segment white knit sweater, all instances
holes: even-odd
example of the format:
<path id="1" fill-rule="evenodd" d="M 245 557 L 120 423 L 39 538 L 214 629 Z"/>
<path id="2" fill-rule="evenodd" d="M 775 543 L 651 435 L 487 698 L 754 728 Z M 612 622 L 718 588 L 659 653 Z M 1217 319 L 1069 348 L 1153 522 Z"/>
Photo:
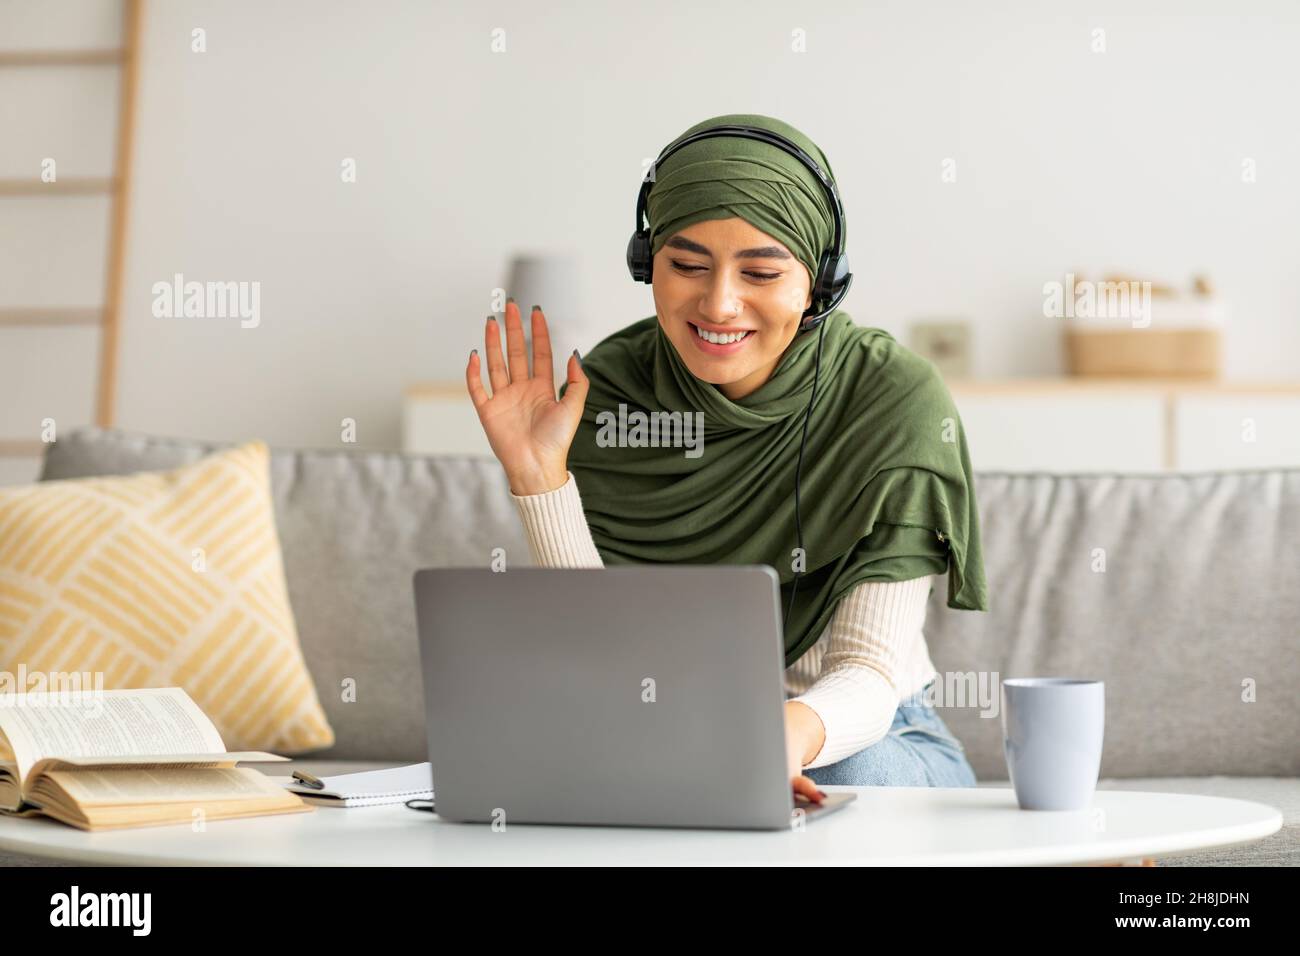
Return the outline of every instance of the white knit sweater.
<path id="1" fill-rule="evenodd" d="M 785 672 L 786 696 L 810 706 L 822 720 L 826 735 L 823 747 L 807 767 L 814 768 L 834 763 L 880 740 L 888 732 L 900 701 L 924 687 L 937 673 L 930 660 L 922 629 L 933 575 L 900 582 L 862 582 L 838 603 L 828 627 L 813 646 Z M 552 491 L 536 495 L 514 496 L 536 564 L 543 567 L 604 567 L 588 527 L 574 476 L 569 472 L 566 484 Z"/>

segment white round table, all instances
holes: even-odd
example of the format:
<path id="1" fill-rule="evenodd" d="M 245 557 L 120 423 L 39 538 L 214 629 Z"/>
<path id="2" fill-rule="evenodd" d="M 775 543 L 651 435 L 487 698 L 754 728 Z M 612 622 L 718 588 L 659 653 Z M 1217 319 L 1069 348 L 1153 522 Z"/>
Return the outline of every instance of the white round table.
<path id="1" fill-rule="evenodd" d="M 1126 791 L 1096 791 L 1091 809 L 1071 812 L 1021 811 L 1010 788 L 825 787 L 826 792 L 857 790 L 858 800 L 800 829 L 788 831 L 736 831 L 511 824 L 499 832 L 484 824 L 446 823 L 433 814 L 397 805 L 349 809 L 315 807 L 314 812 L 210 822 L 202 833 L 183 825 L 90 833 L 42 818 L 0 818 L 0 851 L 82 863 L 144 865 L 863 865 L 1050 865 L 1104 863 L 1170 855 L 1259 840 L 1281 829 L 1282 813 L 1257 802 L 1207 796 Z"/>

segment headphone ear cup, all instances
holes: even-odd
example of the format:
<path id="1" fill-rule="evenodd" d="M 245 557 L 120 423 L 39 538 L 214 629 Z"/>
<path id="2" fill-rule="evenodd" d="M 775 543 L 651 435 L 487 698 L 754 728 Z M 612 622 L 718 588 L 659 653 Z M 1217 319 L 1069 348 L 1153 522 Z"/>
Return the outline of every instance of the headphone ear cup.
<path id="1" fill-rule="evenodd" d="M 829 252 L 824 254 L 820 261 L 817 280 L 813 290 L 813 301 L 810 311 L 815 315 L 826 311 L 826 306 L 833 301 L 851 280 L 847 254 L 833 255 Z M 815 319 L 807 318 L 801 323 L 801 330 L 805 331 L 816 328 L 826 316 L 824 314 Z"/>
<path id="2" fill-rule="evenodd" d="M 650 253 L 650 238 L 647 230 L 637 230 L 631 237 L 628 244 L 626 257 L 630 274 L 634 280 L 647 283 L 651 282 L 652 266 L 652 257 Z"/>
<path id="3" fill-rule="evenodd" d="M 827 301 L 835 297 L 844 285 L 849 272 L 849 265 L 847 255 L 843 254 L 832 256 L 828 253 L 823 263 L 823 268 L 821 290 Z"/>

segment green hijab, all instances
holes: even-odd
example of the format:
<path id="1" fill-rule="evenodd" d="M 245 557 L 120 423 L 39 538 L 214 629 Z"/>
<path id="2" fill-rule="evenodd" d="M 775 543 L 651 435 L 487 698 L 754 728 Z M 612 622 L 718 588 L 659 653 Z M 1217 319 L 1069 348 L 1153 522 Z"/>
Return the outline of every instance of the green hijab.
<path id="1" fill-rule="evenodd" d="M 769 564 L 781 580 L 782 614 L 789 601 L 796 539 L 794 485 L 804 415 L 812 387 L 818 332 L 800 333 L 767 382 L 737 402 L 692 375 L 653 314 L 605 338 L 581 358 L 591 387 L 568 459 L 597 549 L 606 563 Z M 784 637 L 787 668 L 817 642 L 839 601 L 863 580 L 898 581 L 947 572 L 949 608 L 987 610 L 987 602 L 972 472 L 962 424 L 947 389 L 932 363 L 902 347 L 886 330 L 858 327 L 838 309 L 824 321 L 821 366 L 807 436 L 800 490 L 805 557 Z M 714 137 L 683 147 L 659 168 L 647 204 L 654 253 L 669 237 L 693 222 L 738 216 L 785 244 L 814 275 L 817 258 L 831 236 L 831 215 L 821 186 L 797 159 L 768 144 L 734 137 Z M 771 129 L 797 142 L 833 177 L 822 151 L 793 127 L 765 115 L 731 114 L 704 121 L 683 133 L 723 123 L 745 123 Z"/>

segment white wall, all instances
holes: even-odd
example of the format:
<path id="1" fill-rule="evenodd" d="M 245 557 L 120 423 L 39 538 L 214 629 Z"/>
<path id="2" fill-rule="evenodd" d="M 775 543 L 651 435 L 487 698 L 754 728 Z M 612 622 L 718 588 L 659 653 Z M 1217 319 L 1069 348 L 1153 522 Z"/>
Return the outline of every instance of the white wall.
<path id="1" fill-rule="evenodd" d="M 1206 271 L 1233 305 L 1224 354 L 1228 378 L 1300 379 L 1300 229 L 1300 125 L 1294 120 L 1300 79 L 1300 13 L 1293 2 L 1000 3 L 994 12 L 966 3 L 612 3 L 190 2 L 152 0 L 146 14 L 119 405 L 121 426 L 166 434 L 313 446 L 338 445 L 340 419 L 356 418 L 360 447 L 397 447 L 402 387 L 423 379 L 460 380 L 510 253 L 523 249 L 569 249 L 580 257 L 581 297 L 597 325 L 610 331 L 653 312 L 649 288 L 629 280 L 623 260 L 641 163 L 689 125 L 718 112 L 758 112 L 778 116 L 805 130 L 829 154 L 846 200 L 855 284 L 845 306 L 858 322 L 906 335 L 907 321 L 930 316 L 966 317 L 974 323 L 977 375 L 1051 374 L 1061 368 L 1056 325 L 1041 314 L 1044 281 L 1121 269 L 1179 282 Z M 161 319 L 151 315 L 152 284 L 180 272 L 190 279 L 260 281 L 261 325 L 244 330 L 235 319 Z M 57 301 L 66 288 L 53 260 L 0 265 L 0 294 Z M 34 339 L 65 334 L 0 331 L 0 373 L 72 354 Z M 22 254 L 40 224 L 2 200 L 4 257 Z M 24 103 L 89 129 L 65 93 L 43 103 L 28 90 Z M 14 138 L 0 156 L 6 176 L 48 147 Z M 10 433 L 59 400 L 45 397 L 3 420 Z M 30 6 L 0 5 L 8 23 L 32 32 Z M 342 158 L 357 158 L 358 182 L 340 182 Z M 207 30 L 207 53 L 190 52 L 192 28 Z M 489 52 L 494 27 L 506 30 L 507 53 Z M 1258 182 L 1241 182 L 1242 158 L 1256 159 Z M 957 160 L 957 183 L 939 181 L 944 158 Z M 806 30 L 808 53 L 790 52 L 793 30 Z M 1107 52 L 1090 52 L 1093 29 L 1105 29 Z M 113 21 L 97 3 L 77 22 Z"/>

